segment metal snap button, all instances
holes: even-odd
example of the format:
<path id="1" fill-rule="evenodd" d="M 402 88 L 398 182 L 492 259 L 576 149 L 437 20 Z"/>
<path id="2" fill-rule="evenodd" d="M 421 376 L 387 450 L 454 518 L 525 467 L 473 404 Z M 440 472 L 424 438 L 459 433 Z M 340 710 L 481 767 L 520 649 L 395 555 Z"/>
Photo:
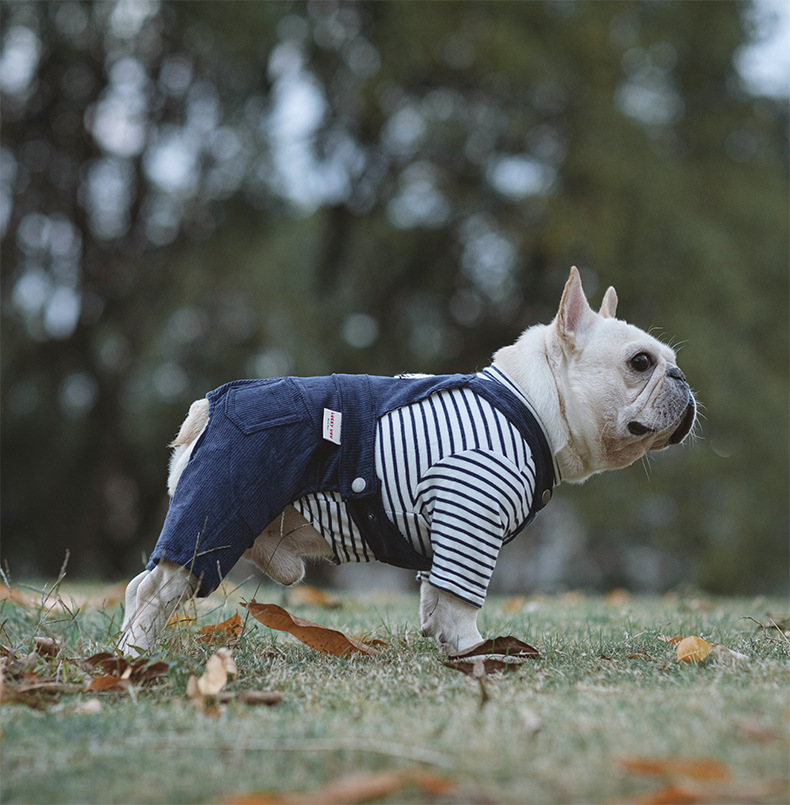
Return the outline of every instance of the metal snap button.
<path id="1" fill-rule="evenodd" d="M 550 500 L 552 496 L 552 491 L 549 489 L 547 489 L 543 492 L 542 497 L 542 501 L 543 505 L 547 505 Z"/>
<path id="2" fill-rule="evenodd" d="M 364 491 L 367 485 L 367 484 L 364 478 L 358 477 L 352 483 L 351 488 L 354 493 L 360 493 Z"/>

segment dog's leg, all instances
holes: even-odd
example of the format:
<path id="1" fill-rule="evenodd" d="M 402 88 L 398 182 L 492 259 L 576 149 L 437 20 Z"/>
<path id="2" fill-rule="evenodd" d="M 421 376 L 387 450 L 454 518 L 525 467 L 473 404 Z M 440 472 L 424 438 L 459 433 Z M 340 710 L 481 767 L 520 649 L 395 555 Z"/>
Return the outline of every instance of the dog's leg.
<path id="1" fill-rule="evenodd" d="M 161 560 L 153 570 L 143 572 L 129 583 L 126 593 L 126 613 L 119 648 L 122 652 L 134 655 L 151 650 L 155 645 L 165 625 L 179 605 L 190 598 L 197 590 L 197 580 L 187 569 L 167 560 Z"/>
<path id="2" fill-rule="evenodd" d="M 326 541 L 294 507 L 288 506 L 280 517 L 273 521 L 257 538 L 253 546 L 242 555 L 254 563 L 273 580 L 286 586 L 290 586 L 303 580 L 305 569 L 304 558 L 331 558 L 332 553 Z"/>
<path id="3" fill-rule="evenodd" d="M 125 613 L 122 625 L 122 633 L 125 633 L 133 620 L 137 609 L 137 590 L 142 581 L 148 577 L 150 571 L 144 570 L 129 582 L 126 588 L 125 595 Z"/>
<path id="4" fill-rule="evenodd" d="M 483 639 L 477 627 L 477 608 L 446 592 L 431 586 L 426 580 L 421 583 L 420 616 L 423 635 L 432 637 L 440 649 L 448 653 L 461 652 L 483 641 Z"/>

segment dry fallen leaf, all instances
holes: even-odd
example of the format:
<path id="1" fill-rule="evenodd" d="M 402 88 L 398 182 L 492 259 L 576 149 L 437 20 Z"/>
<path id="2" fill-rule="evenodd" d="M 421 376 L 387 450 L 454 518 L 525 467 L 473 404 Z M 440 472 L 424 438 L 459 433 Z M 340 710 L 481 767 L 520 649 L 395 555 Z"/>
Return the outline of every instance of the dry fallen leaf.
<path id="1" fill-rule="evenodd" d="M 710 653 L 714 645 L 701 638 L 693 636 L 682 639 L 677 645 L 677 659 L 687 663 L 698 663 L 705 659 Z"/>
<path id="2" fill-rule="evenodd" d="M 448 659 L 454 660 L 463 659 L 474 656 L 493 655 L 503 655 L 513 658 L 536 659 L 541 657 L 540 652 L 528 644 L 513 636 L 501 636 L 488 639 L 461 652 L 449 655 Z"/>
<path id="3" fill-rule="evenodd" d="M 444 663 L 446 667 L 460 671 L 468 676 L 476 678 L 491 675 L 498 672 L 510 672 L 520 669 L 526 660 L 522 659 L 515 659 L 505 660 L 493 657 L 476 657 L 469 660 L 449 660 Z"/>
<path id="4" fill-rule="evenodd" d="M 750 802 L 779 802 L 785 800 L 778 798 L 787 793 L 787 782 L 783 780 L 760 780 L 738 781 L 732 780 L 729 768 L 718 760 L 703 758 L 696 759 L 674 758 L 657 759 L 638 758 L 620 760 L 621 765 L 628 773 L 664 778 L 663 786 L 631 797 L 627 800 L 629 805 L 717 805 L 721 803 Z"/>
<path id="5" fill-rule="evenodd" d="M 204 674 L 197 679 L 193 674 L 188 678 L 186 694 L 197 710 L 208 715 L 216 715 L 220 712 L 217 706 L 218 696 L 225 686 L 229 675 L 235 675 L 237 671 L 236 665 L 229 648 L 222 648 L 208 658 Z"/>
<path id="6" fill-rule="evenodd" d="M 230 618 L 220 623 L 206 626 L 198 630 L 196 634 L 197 639 L 206 641 L 216 637 L 238 637 L 242 629 L 242 622 L 238 612 Z"/>
<path id="7" fill-rule="evenodd" d="M 127 691 L 132 684 L 145 684 L 167 673 L 169 669 L 168 663 L 154 662 L 146 658 L 138 658 L 133 662 L 108 652 L 102 652 L 84 660 L 63 658 L 61 662 L 78 664 L 82 663 L 101 672 L 100 676 L 86 679 L 83 684 L 64 683 L 54 679 L 45 679 L 31 670 L 28 661 L 31 657 L 35 660 L 35 653 L 19 660 L 7 655 L 0 658 L 3 668 L 3 682 L 2 697 L 7 700 L 13 699 L 35 707 L 42 705 L 41 697 L 76 694 L 89 691 L 94 692 Z M 60 648 L 58 643 L 53 644 L 43 641 L 37 641 L 37 648 L 48 653 Z"/>
<path id="8" fill-rule="evenodd" d="M 647 792 L 629 800 L 629 805 L 697 805 L 705 800 L 699 799 L 695 793 L 686 786 L 682 786 L 675 784 L 671 784 L 658 789 Z"/>
<path id="9" fill-rule="evenodd" d="M 100 652 L 84 660 L 86 664 L 103 672 L 107 675 L 125 679 L 134 684 L 145 684 L 167 674 L 169 670 L 168 663 L 161 661 L 153 661 L 148 658 L 142 657 L 132 660 L 107 652 Z"/>
<path id="10" fill-rule="evenodd" d="M 107 675 L 90 680 L 86 685 L 84 691 L 101 692 L 122 692 L 128 690 L 131 681 L 127 678 L 111 675 Z"/>
<path id="11" fill-rule="evenodd" d="M 512 636 L 505 636 L 488 639 L 462 652 L 448 655 L 446 666 L 475 678 L 480 678 L 498 672 L 507 672 L 519 669 L 526 661 L 540 658 L 540 654 L 535 648 Z"/>
<path id="12" fill-rule="evenodd" d="M 206 671 L 197 681 L 197 688 L 202 695 L 216 695 L 226 686 L 229 675 L 237 674 L 237 669 L 230 650 L 223 647 L 210 657 L 206 664 Z"/>
<path id="13" fill-rule="evenodd" d="M 717 662 L 730 665 L 734 665 L 740 661 L 748 659 L 746 655 L 728 648 L 720 644 L 712 644 L 699 637 L 694 636 L 684 637 L 668 637 L 661 635 L 658 639 L 675 646 L 678 660 L 689 663 L 698 663 L 709 657 Z"/>
<path id="14" fill-rule="evenodd" d="M 628 773 L 651 776 L 678 777 L 701 781 L 725 780 L 731 777 L 728 767 L 719 761 L 708 758 L 661 758 L 657 759 L 649 758 L 624 758 L 619 761 L 621 765 Z"/>
<path id="15" fill-rule="evenodd" d="M 261 604 L 253 600 L 245 605 L 254 618 L 269 628 L 289 633 L 313 649 L 336 656 L 344 656 L 354 653 L 358 653 L 374 656 L 378 654 L 378 650 L 360 640 L 348 637 L 341 632 L 292 615 L 282 608 L 273 604 Z"/>

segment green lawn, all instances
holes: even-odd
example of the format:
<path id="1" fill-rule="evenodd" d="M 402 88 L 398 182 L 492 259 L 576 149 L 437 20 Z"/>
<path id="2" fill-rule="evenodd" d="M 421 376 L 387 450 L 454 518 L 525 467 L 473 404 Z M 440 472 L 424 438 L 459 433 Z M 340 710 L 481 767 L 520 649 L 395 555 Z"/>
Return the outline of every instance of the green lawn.
<path id="1" fill-rule="evenodd" d="M 435 790 L 408 783 L 371 801 L 474 803 L 568 803 L 676 801 L 682 793 L 691 802 L 788 802 L 789 641 L 784 632 L 787 601 L 764 599 L 655 598 L 563 596 L 488 600 L 480 629 L 488 636 L 514 634 L 538 648 L 543 656 L 512 672 L 478 680 L 446 667 L 430 642 L 419 634 L 416 596 L 340 597 L 341 606 L 331 609 L 290 603 L 281 587 L 236 590 L 200 603 L 197 623 L 172 628 L 158 658 L 170 664 L 167 675 L 151 683 L 107 693 L 34 690 L 21 694 L 23 666 L 36 679 L 80 686 L 91 673 L 79 660 L 110 647 L 121 619 L 121 606 L 97 607 L 100 596 L 71 600 L 67 589 L 49 597 L 69 604 L 49 611 L 28 600 L 0 602 L 0 642 L 15 655 L 5 659 L 7 683 L 2 710 L 2 801 L 12 803 L 219 803 L 245 792 L 318 792 L 335 779 L 359 772 L 424 769 L 448 781 Z M 239 670 L 227 690 L 274 690 L 283 695 L 276 706 L 250 706 L 234 700 L 204 714 L 186 697 L 187 677 L 203 673 L 207 659 L 224 642 L 201 643 L 193 636 L 199 627 L 228 617 L 255 595 L 257 600 L 282 604 L 295 614 L 355 635 L 373 636 L 389 643 L 378 656 L 333 657 L 316 652 L 283 633 L 270 631 L 250 618 L 232 652 Z M 675 647 L 661 637 L 698 635 L 746 655 L 729 663 L 709 658 L 696 665 L 677 661 Z M 56 636 L 55 656 L 21 659 L 33 650 L 35 636 Z M 622 763 L 630 759 L 657 761 L 659 775 L 640 774 Z M 672 762 L 716 760 L 716 774 L 707 775 L 699 763 L 678 772 Z M 649 799 L 658 790 L 665 799 Z"/>

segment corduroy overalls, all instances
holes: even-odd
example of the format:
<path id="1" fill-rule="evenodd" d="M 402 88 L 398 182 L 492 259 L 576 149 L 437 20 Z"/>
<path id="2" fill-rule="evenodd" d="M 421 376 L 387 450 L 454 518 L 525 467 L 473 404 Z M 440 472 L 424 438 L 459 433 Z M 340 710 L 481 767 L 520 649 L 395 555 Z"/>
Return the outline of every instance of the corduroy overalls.
<path id="1" fill-rule="evenodd" d="M 342 496 L 356 525 L 378 560 L 401 567 L 428 571 L 432 560 L 415 551 L 385 514 L 375 469 L 376 424 L 379 418 L 392 410 L 418 402 L 441 390 L 468 387 L 504 414 L 529 443 L 536 465 L 536 487 L 528 517 L 521 528 L 526 527 L 549 500 L 554 482 L 552 456 L 541 427 L 524 403 L 503 385 L 471 374 L 398 378 L 340 374 L 324 377 L 244 380 L 226 384 L 208 394 L 210 419 L 178 483 L 160 536 L 148 565 L 150 570 L 163 558 L 189 568 L 200 581 L 198 596 L 209 595 L 259 535 L 289 504 L 310 493 L 335 492 Z M 324 410 L 342 413 L 339 445 L 324 438 Z"/>

